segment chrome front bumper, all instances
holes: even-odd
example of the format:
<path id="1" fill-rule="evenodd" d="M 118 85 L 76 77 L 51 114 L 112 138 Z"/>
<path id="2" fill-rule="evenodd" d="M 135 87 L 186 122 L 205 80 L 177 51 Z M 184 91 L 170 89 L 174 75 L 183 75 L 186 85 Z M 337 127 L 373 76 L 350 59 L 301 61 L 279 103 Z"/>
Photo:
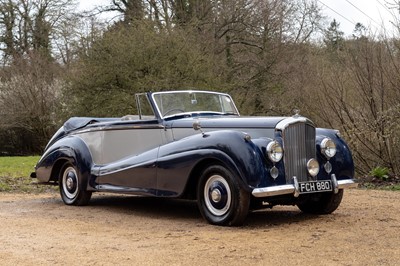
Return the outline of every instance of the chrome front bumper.
<path id="1" fill-rule="evenodd" d="M 294 197 L 298 197 L 300 195 L 299 184 L 297 178 L 293 176 L 293 184 L 282 185 L 269 187 L 257 188 L 253 189 L 252 195 L 256 197 L 266 197 L 282 195 L 289 194 L 293 194 Z M 331 178 L 334 194 L 338 193 L 339 189 L 351 188 L 355 188 L 359 185 L 353 179 L 337 180 L 336 175 L 332 173 Z"/>

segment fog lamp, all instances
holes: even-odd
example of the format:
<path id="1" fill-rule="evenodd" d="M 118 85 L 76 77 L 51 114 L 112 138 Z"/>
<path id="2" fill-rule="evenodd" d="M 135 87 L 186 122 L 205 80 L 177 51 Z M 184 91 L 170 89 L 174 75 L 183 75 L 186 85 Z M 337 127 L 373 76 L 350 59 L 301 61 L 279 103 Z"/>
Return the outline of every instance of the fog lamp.
<path id="1" fill-rule="evenodd" d="M 278 177 L 279 173 L 278 167 L 277 169 L 274 165 L 270 170 L 270 174 L 273 179 L 276 179 Z"/>
<path id="2" fill-rule="evenodd" d="M 325 171 L 329 174 L 332 170 L 332 165 L 329 161 L 325 163 L 324 167 Z"/>
<path id="3" fill-rule="evenodd" d="M 317 176 L 319 172 L 319 164 L 317 160 L 313 158 L 311 159 L 307 162 L 307 169 L 310 175 L 313 177 Z"/>

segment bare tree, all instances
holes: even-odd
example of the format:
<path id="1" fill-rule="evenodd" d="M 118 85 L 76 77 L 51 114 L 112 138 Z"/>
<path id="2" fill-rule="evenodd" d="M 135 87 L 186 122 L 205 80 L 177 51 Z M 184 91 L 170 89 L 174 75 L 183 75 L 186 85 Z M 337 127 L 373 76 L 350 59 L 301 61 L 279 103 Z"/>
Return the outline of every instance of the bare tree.
<path id="1" fill-rule="evenodd" d="M 48 58 L 52 58 L 52 44 L 56 36 L 54 33 L 57 28 L 69 21 L 68 16 L 77 5 L 77 1 L 61 0 L 0 0 L 0 30 L 4 37 L 0 39 L 0 44 L 3 54 L 3 64 L 8 64 L 17 57 L 24 56 L 34 51 L 39 52 L 44 56 Z"/>
<path id="2" fill-rule="evenodd" d="M 5 68 L 1 73 L 0 92 L 0 132 L 7 132 L 10 139 L 16 134 L 22 134 L 29 137 L 19 140 L 29 142 L 30 144 L 25 151 L 20 151 L 17 153 L 34 153 L 40 152 L 46 142 L 54 131 L 57 119 L 57 113 L 60 109 L 59 98 L 64 82 L 55 76 L 61 76 L 57 73 L 60 71 L 56 65 L 50 64 L 48 60 L 39 54 L 35 55 L 31 54 L 29 60 L 23 59 L 15 61 L 13 65 Z M 22 146 L 21 143 L 16 143 L 15 146 Z"/>
<path id="3" fill-rule="evenodd" d="M 60 43 L 58 33 L 63 26 L 70 23 L 68 15 L 76 5 L 76 1 L 62 0 L 0 0 L 0 30 L 4 37 L 0 39 L 0 45 L 3 59 L 0 71 L 0 135 L 9 136 L 20 143 L 15 143 L 15 147 L 26 147 L 25 152 L 39 152 L 53 131 L 56 121 L 59 97 L 63 86 L 60 67 L 55 47 L 62 48 L 54 45 Z M 64 46 L 62 55 L 65 63 L 69 61 L 69 48 Z M 21 142 L 28 142 L 32 145 L 25 145 Z M 25 136 L 19 139 L 16 135 Z"/>
<path id="4" fill-rule="evenodd" d="M 367 38 L 363 38 L 346 42 L 345 47 L 337 61 L 326 61 L 323 66 L 319 65 L 318 70 L 321 82 L 320 90 L 314 91 L 312 96 L 310 93 L 310 100 L 321 111 L 316 115 L 321 118 L 320 122 L 328 126 L 340 129 L 350 142 L 356 162 L 358 172 L 364 174 L 378 166 L 390 168 L 393 174 L 398 174 L 400 170 L 400 157 L 396 151 L 400 148 L 399 122 L 400 106 L 400 93 L 398 89 L 400 85 L 400 62 L 396 55 L 400 51 L 388 40 L 374 41 Z"/>

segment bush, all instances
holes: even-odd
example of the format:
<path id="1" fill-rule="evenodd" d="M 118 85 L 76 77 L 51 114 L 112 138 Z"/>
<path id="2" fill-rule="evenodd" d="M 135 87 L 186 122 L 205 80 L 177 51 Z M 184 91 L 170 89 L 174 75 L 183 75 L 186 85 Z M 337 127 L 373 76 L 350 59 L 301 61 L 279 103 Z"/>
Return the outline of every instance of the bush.
<path id="1" fill-rule="evenodd" d="M 385 167 L 382 167 L 378 166 L 371 170 L 369 174 L 372 176 L 373 176 L 382 180 L 387 180 L 389 177 L 389 169 Z"/>

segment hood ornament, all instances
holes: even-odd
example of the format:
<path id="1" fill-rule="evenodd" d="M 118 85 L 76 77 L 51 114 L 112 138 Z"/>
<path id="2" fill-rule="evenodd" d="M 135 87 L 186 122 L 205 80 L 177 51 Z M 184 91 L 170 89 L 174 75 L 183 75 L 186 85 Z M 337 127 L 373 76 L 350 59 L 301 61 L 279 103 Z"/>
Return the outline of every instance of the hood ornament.
<path id="1" fill-rule="evenodd" d="M 296 118 L 300 117 L 300 110 L 298 109 L 293 109 L 294 114 L 293 117 Z"/>

